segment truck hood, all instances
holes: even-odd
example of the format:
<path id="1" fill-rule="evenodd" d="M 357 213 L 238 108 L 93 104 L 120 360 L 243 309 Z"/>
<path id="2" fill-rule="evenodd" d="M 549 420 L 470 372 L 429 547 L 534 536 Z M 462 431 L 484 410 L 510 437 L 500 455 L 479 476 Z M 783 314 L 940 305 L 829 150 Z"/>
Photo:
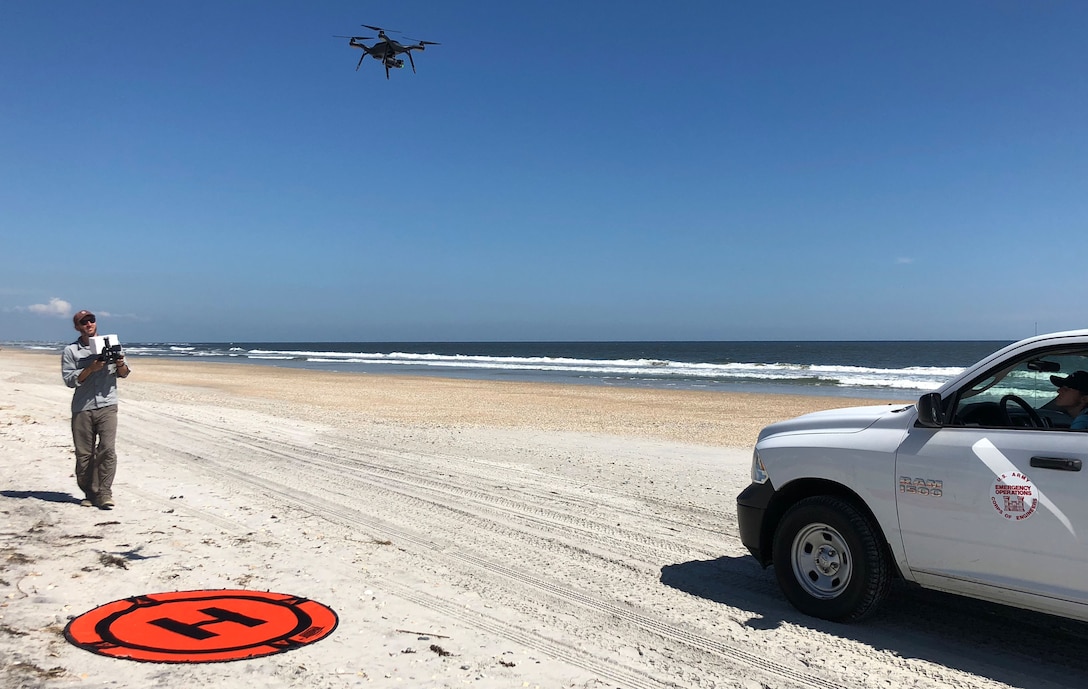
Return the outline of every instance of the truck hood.
<path id="1" fill-rule="evenodd" d="M 807 414 L 767 426 L 759 433 L 759 440 L 778 435 L 800 433 L 850 433 L 859 432 L 871 426 L 879 420 L 886 417 L 909 417 L 908 411 L 914 406 L 897 403 L 885 405 L 856 407 L 827 410 Z"/>

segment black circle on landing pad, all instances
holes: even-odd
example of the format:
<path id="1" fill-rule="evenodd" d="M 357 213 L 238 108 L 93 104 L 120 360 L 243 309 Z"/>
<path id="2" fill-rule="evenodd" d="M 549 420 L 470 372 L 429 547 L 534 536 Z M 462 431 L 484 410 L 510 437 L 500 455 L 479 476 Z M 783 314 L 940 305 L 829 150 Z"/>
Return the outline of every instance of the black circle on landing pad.
<path id="1" fill-rule="evenodd" d="M 325 638 L 337 627 L 338 619 L 334 611 L 321 603 L 296 596 L 268 592 L 237 590 L 202 590 L 142 595 L 108 603 L 75 618 L 65 628 L 65 637 L 72 644 L 96 654 L 139 661 L 165 663 L 197 663 L 222 662 L 267 656 L 301 647 Z"/>

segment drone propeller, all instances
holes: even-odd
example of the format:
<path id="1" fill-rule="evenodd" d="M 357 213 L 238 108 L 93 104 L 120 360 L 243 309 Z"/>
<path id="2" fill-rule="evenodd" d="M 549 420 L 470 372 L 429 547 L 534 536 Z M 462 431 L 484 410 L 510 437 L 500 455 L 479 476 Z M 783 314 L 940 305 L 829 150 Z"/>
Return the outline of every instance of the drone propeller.
<path id="1" fill-rule="evenodd" d="M 370 40 L 374 38 L 369 36 L 355 36 L 337 35 L 333 35 L 334 38 L 348 38 L 352 40 Z"/>
<path id="2" fill-rule="evenodd" d="M 390 33 L 401 34 L 401 31 L 394 30 L 384 29 L 380 27 L 362 24 L 361 26 L 363 26 L 372 30 L 379 32 L 379 34 Z"/>

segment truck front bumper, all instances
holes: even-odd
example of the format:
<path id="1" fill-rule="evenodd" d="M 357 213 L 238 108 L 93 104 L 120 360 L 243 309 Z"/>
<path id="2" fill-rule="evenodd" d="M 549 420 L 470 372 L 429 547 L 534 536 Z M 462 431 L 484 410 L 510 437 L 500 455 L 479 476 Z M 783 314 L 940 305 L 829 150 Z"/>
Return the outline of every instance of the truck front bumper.
<path id="1" fill-rule="evenodd" d="M 737 514 L 739 533 L 742 543 L 762 567 L 772 564 L 769 539 L 764 548 L 764 539 L 763 534 L 764 518 L 775 491 L 769 480 L 762 483 L 751 483 L 737 498 Z"/>

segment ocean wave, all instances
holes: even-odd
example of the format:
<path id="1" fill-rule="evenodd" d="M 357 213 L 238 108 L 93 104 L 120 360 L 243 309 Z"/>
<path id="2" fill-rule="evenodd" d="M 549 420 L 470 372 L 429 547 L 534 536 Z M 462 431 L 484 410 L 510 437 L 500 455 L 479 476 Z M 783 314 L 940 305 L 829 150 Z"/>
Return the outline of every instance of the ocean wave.
<path id="1" fill-rule="evenodd" d="M 392 353 L 328 352 L 253 350 L 248 355 L 257 358 L 281 357 L 315 363 L 347 364 L 446 369 L 456 368 L 477 370 L 580 374 L 627 378 L 773 382 L 795 385 L 824 385 L 911 390 L 934 390 L 964 369 L 953 367 L 911 367 L 899 369 L 778 363 L 739 363 L 719 364 L 666 361 L 657 359 L 597 360 L 556 357 L 511 357 Z"/>
<path id="2" fill-rule="evenodd" d="M 932 346 L 897 343 L 893 347 L 852 343 L 843 343 L 838 351 L 833 343 L 801 343 L 775 349 L 793 361 L 736 361 L 738 352 L 728 342 L 702 348 L 702 360 L 684 360 L 660 354 L 679 353 L 692 358 L 691 352 L 659 342 L 649 346 L 630 346 L 623 343 L 568 343 L 555 346 L 556 356 L 542 355 L 552 346 L 545 342 L 528 348 L 515 343 L 486 343 L 482 345 L 435 344 L 432 351 L 422 351 L 432 345 L 409 343 L 417 352 L 394 346 L 386 351 L 367 350 L 365 345 L 335 349 L 331 347 L 284 347 L 220 343 L 138 343 L 125 348 L 133 356 L 214 359 L 342 370 L 428 372 L 438 375 L 537 380 L 617 381 L 663 387 L 758 386 L 762 388 L 808 388 L 876 390 L 908 393 L 936 390 L 965 367 L 912 365 L 898 366 L 824 364 L 805 360 L 806 356 L 880 362 L 907 362 L 931 359 Z M 653 353 L 657 356 L 603 357 L 568 355 L 584 353 Z M 450 353 L 455 347 L 490 349 L 492 354 Z M 743 352 L 767 356 L 760 343 Z"/>

